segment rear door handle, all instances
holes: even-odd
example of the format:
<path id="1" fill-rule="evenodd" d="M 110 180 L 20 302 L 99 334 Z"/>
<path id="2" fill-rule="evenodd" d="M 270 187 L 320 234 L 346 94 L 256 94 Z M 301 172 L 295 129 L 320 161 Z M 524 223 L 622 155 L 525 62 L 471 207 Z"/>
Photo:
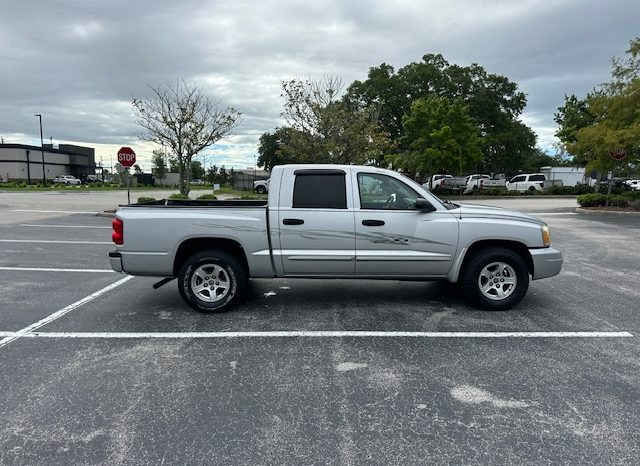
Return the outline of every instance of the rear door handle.
<path id="1" fill-rule="evenodd" d="M 375 220 L 367 219 L 362 221 L 362 225 L 367 226 L 381 226 L 385 225 L 385 221 L 381 220 Z"/>
<path id="2" fill-rule="evenodd" d="M 300 225 L 304 224 L 304 220 L 302 219 L 291 219 L 287 218 L 289 219 L 283 219 L 283 224 L 286 225 Z"/>

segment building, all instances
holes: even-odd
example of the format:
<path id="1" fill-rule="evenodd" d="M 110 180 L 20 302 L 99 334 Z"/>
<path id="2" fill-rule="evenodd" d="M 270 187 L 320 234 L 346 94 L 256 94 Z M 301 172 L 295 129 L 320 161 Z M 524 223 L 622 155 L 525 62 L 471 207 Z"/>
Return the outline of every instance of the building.
<path id="1" fill-rule="evenodd" d="M 29 183 L 43 183 L 43 169 L 47 181 L 52 180 L 55 176 L 69 174 L 79 178 L 95 174 L 95 150 L 91 148 L 73 145 L 61 144 L 56 149 L 50 144 L 45 145 L 43 149 L 39 146 L 34 146 L 18 144 L 0 144 L 0 181 L 4 182 L 11 181 L 23 181 Z"/>

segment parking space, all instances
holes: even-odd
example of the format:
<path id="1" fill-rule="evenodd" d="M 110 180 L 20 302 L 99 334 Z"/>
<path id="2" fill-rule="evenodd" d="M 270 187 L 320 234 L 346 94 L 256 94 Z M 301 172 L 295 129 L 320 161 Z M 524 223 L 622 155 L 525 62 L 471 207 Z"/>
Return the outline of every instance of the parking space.
<path id="1" fill-rule="evenodd" d="M 640 458 L 640 361 L 638 304 L 640 300 L 637 241 L 640 219 L 576 215 L 570 202 L 520 204 L 508 199 L 504 204 L 536 213 L 551 225 L 554 242 L 566 255 L 562 274 L 552 279 L 532 283 L 524 302 L 511 312 L 487 313 L 468 307 L 456 287 L 439 283 L 330 280 L 252 280 L 248 298 L 232 313 L 198 315 L 183 303 L 173 282 L 153 291 L 155 279 L 138 277 L 119 283 L 123 276 L 107 271 L 111 219 L 83 213 L 76 198 L 52 208 L 45 199 L 32 202 L 47 212 L 36 212 L 0 199 L 0 345 L 0 418 L 0 463 L 39 464 L 99 463 L 155 464 L 159 463 L 270 464 L 412 464 L 436 461 L 456 463 L 636 463 Z M 92 199 L 91 209 L 108 208 L 109 199 Z M 16 333 L 39 321 L 42 325 L 27 334 Z"/>

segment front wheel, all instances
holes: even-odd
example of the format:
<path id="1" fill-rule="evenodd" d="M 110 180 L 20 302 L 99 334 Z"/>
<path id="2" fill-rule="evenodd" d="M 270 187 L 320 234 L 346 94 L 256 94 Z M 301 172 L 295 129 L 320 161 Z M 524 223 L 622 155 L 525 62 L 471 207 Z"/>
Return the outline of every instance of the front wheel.
<path id="1" fill-rule="evenodd" d="M 228 310 L 244 295 L 247 280 L 245 272 L 239 261 L 232 255 L 220 250 L 207 250 L 195 254 L 188 258 L 180 269 L 178 276 L 178 287 L 183 300 L 191 307 L 197 311 L 205 313 L 222 312 Z"/>
<path id="2" fill-rule="evenodd" d="M 256 192 L 259 194 L 264 194 L 268 191 L 266 191 L 266 187 L 260 185 L 256 187 Z"/>
<path id="3" fill-rule="evenodd" d="M 471 303 L 483 309 L 491 311 L 500 311 L 507 310 L 517 305 L 524 297 L 528 289 L 529 281 L 529 273 L 526 263 L 520 255 L 509 249 L 495 247 L 478 251 L 469 260 L 462 275 L 462 284 L 464 292 Z"/>

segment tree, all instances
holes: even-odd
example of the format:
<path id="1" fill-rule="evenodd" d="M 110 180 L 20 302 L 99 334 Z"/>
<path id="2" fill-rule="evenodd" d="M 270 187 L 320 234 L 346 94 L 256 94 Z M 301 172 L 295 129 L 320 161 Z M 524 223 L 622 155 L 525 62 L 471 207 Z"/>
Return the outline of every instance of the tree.
<path id="1" fill-rule="evenodd" d="M 213 165 L 212 166 L 206 170 L 206 172 L 205 177 L 206 181 L 213 184 L 213 183 L 217 183 L 217 182 L 216 178 L 218 169 L 217 166 Z"/>
<path id="2" fill-rule="evenodd" d="M 468 109 L 461 100 L 450 101 L 440 97 L 427 97 L 416 100 L 412 105 L 409 114 L 403 118 L 403 146 L 408 148 L 405 152 L 389 156 L 385 159 L 393 164 L 395 168 L 402 168 L 405 172 L 422 174 L 443 172 L 447 173 L 456 172 L 460 174 L 473 167 L 482 158 L 481 143 L 478 130 L 474 122 L 469 115 Z"/>
<path id="3" fill-rule="evenodd" d="M 168 146 L 176 159 L 180 176 L 180 192 L 185 195 L 189 193 L 190 165 L 193 157 L 205 148 L 210 146 L 229 134 L 240 123 L 241 114 L 232 107 L 221 108 L 220 103 L 211 99 L 199 88 L 184 81 L 176 83 L 175 88 L 170 85 L 149 86 L 153 95 L 147 99 L 133 99 L 133 111 L 137 118 L 137 123 L 145 130 L 138 136 L 145 141 L 149 141 Z"/>
<path id="4" fill-rule="evenodd" d="M 377 122 L 377 114 L 372 107 L 353 105 L 337 100 L 342 88 L 341 78 L 326 77 L 320 81 L 305 80 L 294 80 L 283 82 L 283 96 L 285 100 L 283 115 L 290 127 L 287 141 L 280 149 L 282 157 L 317 163 L 380 163 L 391 145 L 388 135 L 382 130 Z"/>
<path id="5" fill-rule="evenodd" d="M 571 137 L 566 137 L 568 151 L 587 161 L 587 168 L 601 172 L 606 172 L 616 169 L 622 172 L 637 168 L 640 163 L 640 107 L 640 37 L 631 40 L 626 59 L 613 58 L 612 81 L 602 85 L 587 96 L 581 108 L 582 112 L 590 117 L 580 125 L 572 126 L 566 109 L 562 114 L 560 134 L 569 133 Z M 627 155 L 623 162 L 615 162 L 609 157 L 610 150 L 624 149 Z"/>
<path id="6" fill-rule="evenodd" d="M 165 154 L 155 149 L 152 153 L 152 159 L 151 157 L 152 165 L 152 172 L 156 178 L 161 180 L 166 177 L 167 169 L 166 158 Z"/>
<path id="7" fill-rule="evenodd" d="M 265 132 L 260 138 L 258 148 L 259 157 L 257 161 L 258 165 L 262 167 L 269 172 L 274 166 L 289 163 L 295 163 L 299 161 L 291 153 L 285 154 L 287 144 L 290 144 L 293 128 L 283 127 L 276 129 L 273 133 Z"/>
<path id="8" fill-rule="evenodd" d="M 180 173 L 180 165 L 177 157 L 171 155 L 168 157 L 169 165 L 169 171 L 172 173 Z"/>
<path id="9" fill-rule="evenodd" d="M 487 73 L 483 67 L 477 64 L 464 67 L 449 64 L 441 54 L 425 54 L 420 62 L 411 63 L 403 67 L 396 73 L 393 67 L 384 63 L 369 70 L 368 77 L 366 81 L 354 81 L 349 87 L 343 100 L 365 106 L 376 106 L 382 130 L 388 133 L 401 150 L 408 150 L 402 143 L 408 141 L 401 139 L 404 134 L 403 116 L 410 113 L 413 102 L 423 97 L 439 97 L 451 100 L 461 99 L 468 108 L 468 112 L 478 128 L 482 139 L 483 165 L 495 171 L 504 171 L 516 165 L 518 157 L 527 158 L 535 152 L 535 134 L 518 119 L 526 105 L 526 95 L 518 89 L 517 85 L 504 76 Z"/>
<path id="10" fill-rule="evenodd" d="M 191 175 L 191 179 L 201 179 L 205 177 L 205 170 L 202 165 L 201 161 L 192 160 L 190 165 Z"/>

